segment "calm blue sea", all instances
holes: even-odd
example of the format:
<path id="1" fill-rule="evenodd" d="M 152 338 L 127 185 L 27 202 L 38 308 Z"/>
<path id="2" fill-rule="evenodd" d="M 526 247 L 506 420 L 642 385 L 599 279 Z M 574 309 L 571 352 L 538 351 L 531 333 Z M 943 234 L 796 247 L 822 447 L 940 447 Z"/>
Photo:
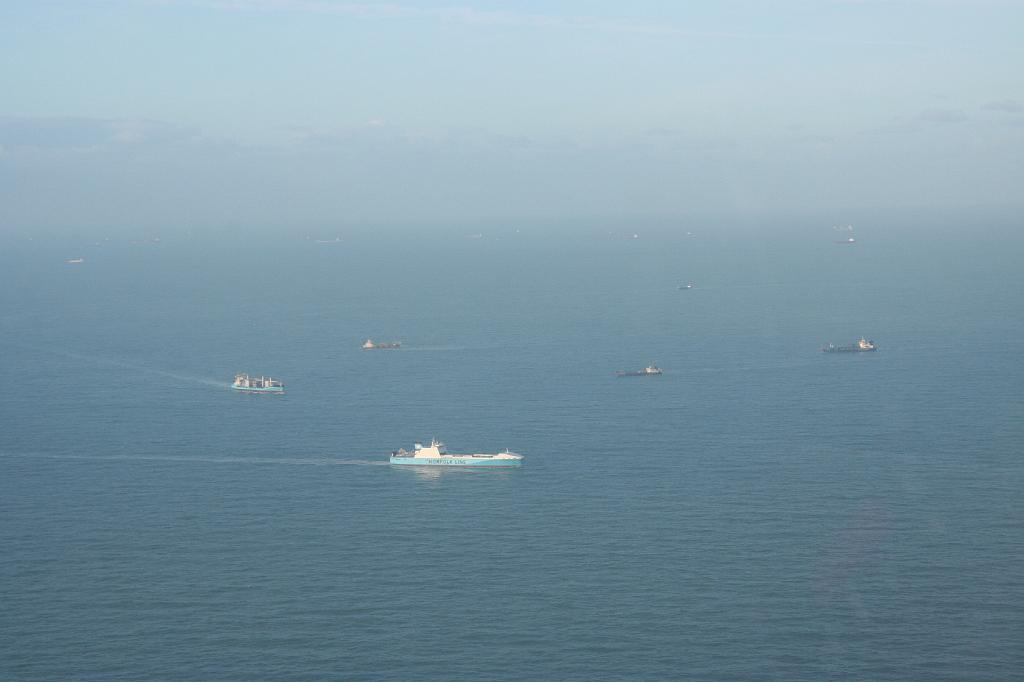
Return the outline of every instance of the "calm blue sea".
<path id="1" fill-rule="evenodd" d="M 926 229 L 912 222 L 857 228 L 855 246 L 842 246 L 829 226 L 695 223 L 627 238 L 639 228 L 558 230 L 477 228 L 414 236 L 356 234 L 335 245 L 285 234 L 247 238 L 176 233 L 146 244 L 96 234 L 45 238 L 5 237 L 0 254 L 0 680 L 254 680 L 258 679 L 451 680 L 779 679 L 1006 680 L 1024 671 L 1024 242 L 1012 225 L 967 221 Z M 413 471 L 387 466 L 388 452 L 434 435 L 458 452 L 511 448 L 527 457 L 522 471 Z M 238 371 L 280 377 L 285 396 L 238 395 L 227 386 Z M 863 336 L 876 340 L 878 353 L 825 355 L 819 346 Z M 614 372 L 656 362 L 662 377 L 617 379 Z M 367 337 L 404 342 L 399 352 L 362 352 Z"/>

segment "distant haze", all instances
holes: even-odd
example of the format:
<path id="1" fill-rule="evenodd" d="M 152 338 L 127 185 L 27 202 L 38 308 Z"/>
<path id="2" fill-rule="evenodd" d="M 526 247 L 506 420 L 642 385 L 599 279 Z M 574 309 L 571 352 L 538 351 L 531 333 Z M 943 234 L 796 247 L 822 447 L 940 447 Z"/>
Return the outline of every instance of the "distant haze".
<path id="1" fill-rule="evenodd" d="M 572 220 L 611 215 L 666 220 L 696 212 L 818 211 L 827 216 L 855 207 L 1022 208 L 1024 147 L 1024 4 L 1007 0 L 824 0 L 552 3 L 529 0 L 350 2 L 327 0 L 16 0 L 0 4 L 0 230 L 44 231 L 78 225 L 155 230 L 228 225 L 339 226 L 486 221 Z"/>

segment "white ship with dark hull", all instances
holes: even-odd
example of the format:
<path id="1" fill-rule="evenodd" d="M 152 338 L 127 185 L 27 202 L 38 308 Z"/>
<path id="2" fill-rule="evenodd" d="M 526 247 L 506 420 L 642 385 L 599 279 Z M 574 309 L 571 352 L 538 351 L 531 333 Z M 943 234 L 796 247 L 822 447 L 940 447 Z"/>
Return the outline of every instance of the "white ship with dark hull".
<path id="1" fill-rule="evenodd" d="M 394 465 L 413 466 L 477 467 L 522 467 L 523 456 L 508 451 L 492 454 L 457 454 L 449 453 L 446 447 L 442 442 L 432 439 L 430 446 L 424 446 L 419 443 L 414 444 L 412 452 L 401 449 L 391 453 L 390 463 Z"/>

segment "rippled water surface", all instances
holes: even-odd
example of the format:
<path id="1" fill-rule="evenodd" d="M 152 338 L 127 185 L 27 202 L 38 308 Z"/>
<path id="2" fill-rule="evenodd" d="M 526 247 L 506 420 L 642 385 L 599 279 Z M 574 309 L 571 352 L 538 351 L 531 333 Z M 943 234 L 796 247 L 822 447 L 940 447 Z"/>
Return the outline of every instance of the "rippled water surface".
<path id="1" fill-rule="evenodd" d="M 0 255 L 0 628 L 0 679 L 296 679 L 437 680 L 534 679 L 1010 679 L 1024 669 L 1024 277 L 1022 240 L 1012 231 L 979 228 L 927 234 L 909 229 L 866 231 L 854 247 L 836 245 L 828 229 L 739 236 L 647 236 L 634 240 L 593 233 L 555 239 L 509 232 L 501 239 L 352 239 L 339 245 L 284 238 L 241 243 L 168 237 L 157 244 L 106 243 L 87 252 L 62 241 L 9 241 Z M 455 451 L 511 448 L 527 456 L 522 471 L 416 471 L 386 465 L 388 451 L 438 435 Z M 237 395 L 226 387 L 236 371 L 273 374 L 286 384 L 285 396 Z M 864 334 L 879 343 L 877 354 L 823 355 L 823 342 L 849 343 Z M 654 362 L 666 370 L 662 377 L 617 379 L 613 373 Z M 366 337 L 405 342 L 399 351 L 361 352 Z"/>

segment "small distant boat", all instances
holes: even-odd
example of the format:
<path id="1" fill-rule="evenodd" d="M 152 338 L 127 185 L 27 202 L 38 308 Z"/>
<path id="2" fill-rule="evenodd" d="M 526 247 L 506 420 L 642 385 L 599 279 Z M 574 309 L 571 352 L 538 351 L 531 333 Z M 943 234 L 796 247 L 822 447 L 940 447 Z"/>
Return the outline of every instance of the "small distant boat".
<path id="1" fill-rule="evenodd" d="M 67 259 L 65 262 L 68 264 L 80 264 L 85 262 L 85 258 L 74 258 L 72 259 Z"/>
<path id="2" fill-rule="evenodd" d="M 651 364 L 643 369 L 634 371 L 617 371 L 616 375 L 620 377 L 643 376 L 653 376 L 662 375 L 663 371 L 655 365 Z"/>
<path id="3" fill-rule="evenodd" d="M 856 243 L 856 241 L 852 235 L 854 229 L 852 225 L 848 225 L 846 226 L 833 226 L 833 230 L 842 232 L 846 232 L 850 233 L 847 238 L 835 241 L 836 244 L 847 245 Z"/>
<path id="4" fill-rule="evenodd" d="M 454 454 L 448 453 L 445 444 L 433 438 L 429 447 L 416 443 L 412 452 L 402 449 L 392 452 L 389 461 L 394 465 L 495 467 L 521 467 L 524 457 L 508 450 L 493 454 Z"/>
<path id="5" fill-rule="evenodd" d="M 276 380 L 269 377 L 252 377 L 244 373 L 238 373 L 235 377 L 232 387 L 235 390 L 248 393 L 272 393 L 279 394 L 284 392 L 283 384 L 280 380 Z"/>
<path id="6" fill-rule="evenodd" d="M 862 337 L 857 343 L 846 345 L 837 345 L 830 343 L 822 348 L 823 352 L 833 353 L 840 352 L 870 352 L 875 351 L 877 347 L 874 342 Z"/>
<path id="7" fill-rule="evenodd" d="M 368 339 L 362 344 L 361 348 L 365 350 L 379 349 L 383 350 L 392 349 L 397 349 L 401 348 L 401 342 L 379 343 L 372 342 L 372 339 Z"/>
<path id="8" fill-rule="evenodd" d="M 319 239 L 315 240 L 316 243 L 321 244 L 334 244 L 341 243 L 342 241 L 339 236 L 332 240 L 325 240 Z"/>
<path id="9" fill-rule="evenodd" d="M 688 282 L 690 283 L 683 284 L 678 287 L 679 290 L 689 290 L 694 288 L 695 286 L 693 282 Z"/>

